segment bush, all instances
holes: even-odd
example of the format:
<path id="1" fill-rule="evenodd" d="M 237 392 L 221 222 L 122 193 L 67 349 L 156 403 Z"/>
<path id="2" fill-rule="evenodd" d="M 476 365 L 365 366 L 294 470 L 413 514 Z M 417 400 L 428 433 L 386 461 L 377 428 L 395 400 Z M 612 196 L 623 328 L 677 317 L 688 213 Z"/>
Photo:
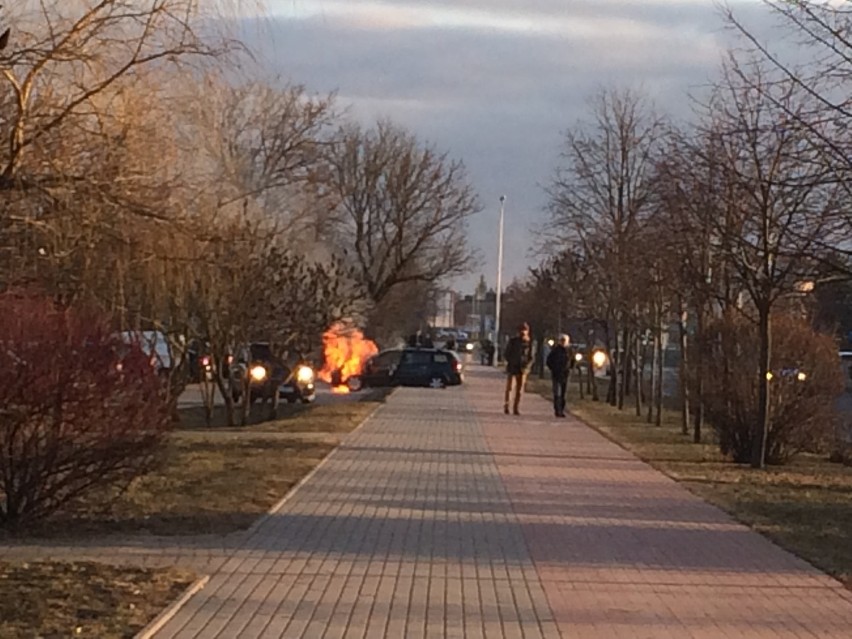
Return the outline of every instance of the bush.
<path id="1" fill-rule="evenodd" d="M 92 489 L 125 484 L 151 468 L 169 423 L 160 383 L 147 357 L 139 347 L 123 345 L 118 337 L 111 335 L 104 321 L 95 315 L 56 307 L 50 300 L 30 294 L 0 293 L 0 525 L 12 527 L 47 516 Z"/>
<path id="2" fill-rule="evenodd" d="M 795 317 L 781 316 L 772 320 L 772 336 L 770 398 L 770 425 L 768 433 L 766 459 L 769 464 L 782 464 L 801 451 L 822 452 L 833 437 L 837 417 L 835 400 L 844 387 L 835 343 L 830 336 L 815 333 L 805 321 Z M 756 325 L 741 318 L 728 318 L 709 325 L 704 345 L 704 394 L 706 417 L 718 435 L 722 452 L 738 462 L 745 463 L 750 460 L 752 444 L 752 429 L 758 418 L 759 394 L 759 342 Z"/>

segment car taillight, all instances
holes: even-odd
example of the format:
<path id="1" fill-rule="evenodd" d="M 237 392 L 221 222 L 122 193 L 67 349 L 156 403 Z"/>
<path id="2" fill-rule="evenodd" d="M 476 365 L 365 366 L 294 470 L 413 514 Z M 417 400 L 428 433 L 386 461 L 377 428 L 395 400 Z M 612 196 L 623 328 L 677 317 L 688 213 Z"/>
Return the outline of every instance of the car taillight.
<path id="1" fill-rule="evenodd" d="M 460 372 L 462 368 L 462 366 L 461 362 L 457 361 L 454 363 L 455 370 Z"/>

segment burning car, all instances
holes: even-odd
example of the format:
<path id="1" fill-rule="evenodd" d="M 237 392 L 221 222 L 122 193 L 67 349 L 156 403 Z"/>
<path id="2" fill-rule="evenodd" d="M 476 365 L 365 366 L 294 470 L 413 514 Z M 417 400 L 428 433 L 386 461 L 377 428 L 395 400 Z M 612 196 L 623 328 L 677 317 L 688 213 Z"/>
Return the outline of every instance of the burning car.
<path id="1" fill-rule="evenodd" d="M 361 330 L 338 323 L 323 334 L 323 352 L 325 361 L 322 369 L 319 374 L 320 379 L 328 383 L 336 393 L 347 393 L 360 388 L 359 377 L 366 362 L 380 351 L 373 341 L 366 338 Z"/>

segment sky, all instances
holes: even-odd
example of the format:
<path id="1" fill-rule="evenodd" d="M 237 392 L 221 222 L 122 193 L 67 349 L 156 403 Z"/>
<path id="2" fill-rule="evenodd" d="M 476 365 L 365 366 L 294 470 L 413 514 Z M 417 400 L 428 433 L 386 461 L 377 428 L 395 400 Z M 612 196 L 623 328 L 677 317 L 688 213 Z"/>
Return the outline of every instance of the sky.
<path id="1" fill-rule="evenodd" d="M 546 186 L 557 166 L 564 132 L 589 114 L 588 100 L 602 87 L 630 87 L 648 92 L 659 110 L 680 119 L 691 116 L 689 93 L 699 94 L 714 76 L 733 35 L 727 31 L 714 0 L 266 0 L 264 16 L 251 36 L 264 64 L 284 78 L 318 92 L 337 91 L 341 106 L 349 106 L 352 117 L 368 124 L 386 116 L 465 163 L 484 210 L 470 221 L 470 240 L 481 256 L 481 268 L 454 283 L 456 288 L 470 291 L 482 272 L 490 286 L 494 286 L 497 268 L 499 196 L 506 195 L 504 284 L 524 275 L 538 260 L 529 253 L 536 240 L 536 228 L 546 220 Z M 763 26 L 767 18 L 758 0 L 730 0 L 730 5 L 752 24 Z"/>

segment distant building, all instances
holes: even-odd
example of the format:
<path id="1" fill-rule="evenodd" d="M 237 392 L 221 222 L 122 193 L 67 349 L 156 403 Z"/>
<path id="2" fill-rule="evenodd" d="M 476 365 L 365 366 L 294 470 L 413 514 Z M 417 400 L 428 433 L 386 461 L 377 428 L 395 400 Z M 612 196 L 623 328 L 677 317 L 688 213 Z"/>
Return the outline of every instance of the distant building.
<path id="1" fill-rule="evenodd" d="M 496 292 L 488 288 L 483 275 L 472 296 L 459 294 L 455 306 L 455 315 L 454 319 L 456 327 L 465 330 L 474 341 L 488 337 L 493 338 L 493 333 L 496 321 Z"/>
<path id="2" fill-rule="evenodd" d="M 434 315 L 431 319 L 430 325 L 435 328 L 451 328 L 455 327 L 455 314 L 457 293 L 448 290 L 438 292 L 435 297 Z"/>

